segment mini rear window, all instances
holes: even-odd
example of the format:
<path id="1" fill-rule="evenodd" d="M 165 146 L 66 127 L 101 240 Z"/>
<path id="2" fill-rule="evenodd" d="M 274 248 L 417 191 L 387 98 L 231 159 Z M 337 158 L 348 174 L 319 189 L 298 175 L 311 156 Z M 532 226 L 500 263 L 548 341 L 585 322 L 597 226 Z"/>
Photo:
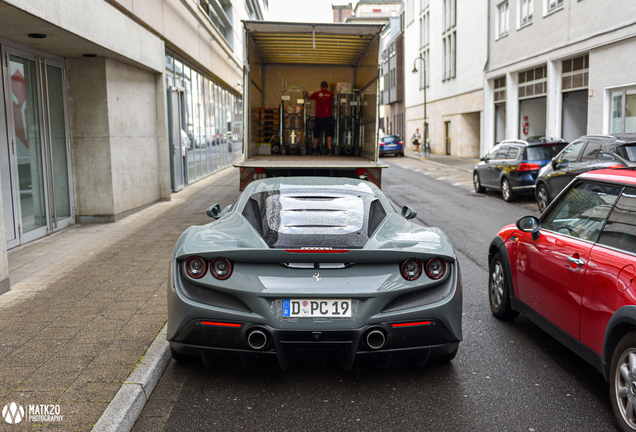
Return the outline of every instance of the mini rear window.
<path id="1" fill-rule="evenodd" d="M 530 146 L 525 149 L 526 155 L 525 160 L 532 161 L 539 161 L 550 160 L 563 150 L 568 143 L 557 143 L 555 144 L 551 144 L 536 146 Z"/>
<path id="2" fill-rule="evenodd" d="M 242 213 L 271 248 L 295 248 L 310 247 L 345 248 L 349 249 L 362 248 L 372 234 L 387 214 L 375 194 L 341 190 L 317 189 L 297 189 L 295 190 L 281 190 L 258 193 L 251 196 Z"/>
<path id="3" fill-rule="evenodd" d="M 383 137 L 382 141 L 386 143 L 396 143 L 400 141 L 399 137 L 395 136 L 387 136 Z"/>

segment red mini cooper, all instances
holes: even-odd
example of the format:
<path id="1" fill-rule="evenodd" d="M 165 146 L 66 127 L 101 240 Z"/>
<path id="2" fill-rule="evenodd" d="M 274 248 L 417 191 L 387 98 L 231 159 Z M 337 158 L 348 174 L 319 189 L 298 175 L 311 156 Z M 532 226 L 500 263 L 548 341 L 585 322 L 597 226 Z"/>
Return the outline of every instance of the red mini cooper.
<path id="1" fill-rule="evenodd" d="M 611 401 L 616 419 L 623 431 L 636 431 L 636 285 L 634 281 L 636 265 L 636 171 L 632 169 L 612 169 L 587 172 L 577 177 L 546 209 L 540 217 L 526 216 L 519 219 L 516 224 L 504 227 L 492 241 L 489 250 L 489 302 L 493 314 L 500 319 L 513 318 L 522 313 L 551 335 L 598 369 L 609 382 Z"/>

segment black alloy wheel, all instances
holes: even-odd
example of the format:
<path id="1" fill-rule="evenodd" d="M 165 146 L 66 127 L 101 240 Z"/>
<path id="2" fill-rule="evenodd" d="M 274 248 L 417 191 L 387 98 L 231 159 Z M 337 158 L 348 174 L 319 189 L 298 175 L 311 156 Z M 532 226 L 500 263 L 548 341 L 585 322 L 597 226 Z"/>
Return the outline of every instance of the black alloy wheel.
<path id="1" fill-rule="evenodd" d="M 501 253 L 497 252 L 490 263 L 489 270 L 488 292 L 490 308 L 494 316 L 499 319 L 512 319 L 518 316 L 518 312 L 513 310 L 510 304 L 509 287 L 506 279 L 505 266 Z"/>
<path id="2" fill-rule="evenodd" d="M 483 193 L 485 190 L 480 181 L 478 172 L 476 170 L 473 174 L 473 181 L 474 189 L 476 193 Z"/>
<path id="3" fill-rule="evenodd" d="M 549 193 L 545 184 L 542 183 L 537 186 L 536 193 L 536 198 L 540 213 L 543 213 L 550 203 L 550 198 Z"/>
<path id="4" fill-rule="evenodd" d="M 632 432 L 636 431 L 636 332 L 632 331 L 621 338 L 615 349 L 611 360 L 610 379 L 609 383 L 611 404 L 617 422 L 621 430 L 627 432 Z"/>

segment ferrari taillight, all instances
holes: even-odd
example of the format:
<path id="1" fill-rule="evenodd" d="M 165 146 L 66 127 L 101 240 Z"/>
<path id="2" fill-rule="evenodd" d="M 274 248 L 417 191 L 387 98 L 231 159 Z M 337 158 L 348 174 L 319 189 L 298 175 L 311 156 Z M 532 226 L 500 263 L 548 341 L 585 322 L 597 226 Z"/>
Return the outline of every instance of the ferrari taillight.
<path id="1" fill-rule="evenodd" d="M 194 256 L 187 259 L 185 265 L 186 271 L 189 276 L 196 279 L 203 277 L 206 271 L 206 263 L 203 259 L 199 257 Z"/>
<path id="2" fill-rule="evenodd" d="M 400 267 L 401 273 L 404 279 L 411 281 L 418 279 L 422 273 L 422 263 L 419 259 L 411 258 L 402 263 Z"/>
<path id="3" fill-rule="evenodd" d="M 429 277 L 430 278 L 435 280 L 440 279 L 444 276 L 446 269 L 446 265 L 445 261 L 440 258 L 435 258 L 430 260 L 429 260 L 426 266 L 426 272 Z"/>
<path id="4" fill-rule="evenodd" d="M 224 280 L 230 277 L 233 267 L 230 261 L 224 258 L 216 258 L 211 262 L 210 266 L 210 270 L 212 274 L 215 278 L 220 280 Z"/>

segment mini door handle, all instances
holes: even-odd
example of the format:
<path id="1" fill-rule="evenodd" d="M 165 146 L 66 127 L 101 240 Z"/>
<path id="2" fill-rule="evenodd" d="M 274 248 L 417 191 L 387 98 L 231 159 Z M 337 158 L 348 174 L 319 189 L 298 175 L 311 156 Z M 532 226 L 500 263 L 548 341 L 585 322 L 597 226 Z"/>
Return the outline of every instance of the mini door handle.
<path id="1" fill-rule="evenodd" d="M 569 262 L 576 264 L 578 266 L 582 266 L 586 263 L 585 262 L 583 259 L 579 259 L 571 257 L 568 256 L 567 258 Z"/>

